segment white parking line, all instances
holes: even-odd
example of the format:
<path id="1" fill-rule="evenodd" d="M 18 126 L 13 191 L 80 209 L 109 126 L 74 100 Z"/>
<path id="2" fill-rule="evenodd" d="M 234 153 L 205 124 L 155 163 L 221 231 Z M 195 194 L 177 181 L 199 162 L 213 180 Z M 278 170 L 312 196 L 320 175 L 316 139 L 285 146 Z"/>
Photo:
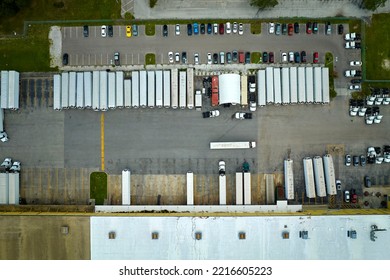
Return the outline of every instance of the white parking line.
<path id="1" fill-rule="evenodd" d="M 121 26 L 118 26 L 118 32 L 119 36 L 117 37 L 122 37 L 121 30 Z"/>
<path id="2" fill-rule="evenodd" d="M 64 27 L 62 29 L 62 33 L 63 39 L 66 39 L 66 29 L 68 28 Z"/>

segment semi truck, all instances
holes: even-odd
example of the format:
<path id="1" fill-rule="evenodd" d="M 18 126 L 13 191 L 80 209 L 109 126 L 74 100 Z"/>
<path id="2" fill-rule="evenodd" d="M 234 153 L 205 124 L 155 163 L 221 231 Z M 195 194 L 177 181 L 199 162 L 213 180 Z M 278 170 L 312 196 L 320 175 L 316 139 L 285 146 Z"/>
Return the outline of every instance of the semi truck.
<path id="1" fill-rule="evenodd" d="M 54 74 L 53 77 L 53 109 L 56 111 L 60 111 L 61 109 L 61 75 L 59 74 Z"/>
<path id="2" fill-rule="evenodd" d="M 143 108 L 146 108 L 147 104 L 147 72 L 145 71 L 139 71 L 139 106 Z"/>
<path id="3" fill-rule="evenodd" d="M 99 71 L 93 71 L 92 74 L 92 109 L 95 111 L 99 111 L 100 105 L 100 75 Z"/>
<path id="4" fill-rule="evenodd" d="M 217 76 L 212 76 L 212 88 L 211 101 L 211 105 L 214 106 L 218 106 L 219 104 L 219 77 Z"/>
<path id="5" fill-rule="evenodd" d="M 290 104 L 296 104 L 298 103 L 298 99 L 297 82 L 298 84 L 297 77 L 297 67 L 291 67 L 290 70 Z"/>
<path id="6" fill-rule="evenodd" d="M 306 74 L 306 102 L 310 104 L 314 102 L 314 92 L 313 85 L 314 87 L 313 72 L 313 67 L 307 67 L 305 68 Z"/>
<path id="7" fill-rule="evenodd" d="M 76 75 L 76 81 L 77 79 L 76 86 L 76 105 L 77 109 L 84 109 L 84 73 L 82 72 L 77 72 Z"/>
<path id="8" fill-rule="evenodd" d="M 225 161 L 221 160 L 219 162 L 219 204 L 222 205 L 226 205 L 226 196 L 227 198 L 226 189 L 226 175 L 225 177 L 226 170 L 226 166 Z"/>
<path id="9" fill-rule="evenodd" d="M 69 107 L 69 73 L 66 72 L 61 74 L 61 103 L 62 109 L 68 109 Z"/>
<path id="10" fill-rule="evenodd" d="M 273 68 L 271 67 L 266 67 L 266 95 L 267 93 L 266 98 L 267 104 L 273 104 L 275 99 L 274 94 L 274 81 Z"/>
<path id="11" fill-rule="evenodd" d="M 285 159 L 287 160 L 284 160 L 284 179 L 285 195 L 286 199 L 290 200 L 294 199 L 294 185 L 293 166 L 293 160 L 289 159 Z"/>
<path id="12" fill-rule="evenodd" d="M 241 149 L 256 148 L 256 142 L 254 141 L 237 141 L 235 142 L 210 142 L 210 149 Z"/>
<path id="13" fill-rule="evenodd" d="M 163 73 L 164 80 L 163 89 L 164 89 L 163 96 L 163 104 L 165 108 L 170 108 L 171 104 L 171 71 L 169 70 L 164 70 Z"/>
<path id="14" fill-rule="evenodd" d="M 247 75 L 243 75 L 245 74 L 241 75 L 241 102 L 240 102 L 242 107 L 247 107 L 248 105 L 248 82 Z"/>
<path id="15" fill-rule="evenodd" d="M 323 161 L 325 178 L 326 186 L 328 194 L 329 195 L 336 195 L 337 193 L 336 185 L 335 172 L 334 168 L 333 159 L 331 155 L 329 154 L 327 154 L 323 156 Z"/>
<path id="16" fill-rule="evenodd" d="M 306 196 L 309 198 L 314 198 L 316 197 L 315 190 L 315 184 L 314 177 L 313 164 L 312 159 L 309 157 L 305 157 L 303 160 L 304 174 L 305 182 Z"/>
<path id="17" fill-rule="evenodd" d="M 298 67 L 298 103 L 302 104 L 306 103 L 306 93 L 305 68 L 303 67 Z"/>
<path id="18" fill-rule="evenodd" d="M 290 75 L 289 68 L 285 67 L 284 66 L 281 70 L 282 82 L 281 84 L 282 88 L 282 104 L 285 105 L 290 103 Z"/>
<path id="19" fill-rule="evenodd" d="M 187 108 L 189 109 L 193 109 L 194 107 L 194 85 L 193 87 L 194 81 L 194 68 L 187 68 Z"/>
<path id="20" fill-rule="evenodd" d="M 131 93 L 132 99 L 132 107 L 134 108 L 138 108 L 140 105 L 140 101 L 139 82 L 139 72 L 137 71 L 133 71 L 132 74 L 132 89 Z"/>
<path id="21" fill-rule="evenodd" d="M 69 72 L 69 108 L 75 108 L 76 106 L 76 72 Z"/>
<path id="22" fill-rule="evenodd" d="M 155 103 L 156 107 L 161 108 L 163 107 L 163 71 L 159 70 L 155 72 L 155 91 L 156 89 L 155 98 Z"/>
<path id="23" fill-rule="evenodd" d="M 177 109 L 179 105 L 179 101 L 178 82 L 178 69 L 172 69 L 171 72 L 171 105 L 173 109 Z"/>
<path id="24" fill-rule="evenodd" d="M 201 111 L 202 107 L 202 98 L 203 100 L 202 94 L 200 90 L 196 90 L 195 95 L 195 108 L 197 111 Z"/>
<path id="25" fill-rule="evenodd" d="M 281 69 L 279 68 L 273 68 L 274 84 L 274 102 L 276 105 L 280 105 L 282 102 L 281 82 Z"/>
<path id="26" fill-rule="evenodd" d="M 1 142 L 5 142 L 9 141 L 8 135 L 7 134 L 5 130 L 4 129 L 4 109 L 0 108 L 0 140 Z"/>
<path id="27" fill-rule="evenodd" d="M 100 95 L 99 104 L 99 109 L 103 111 L 107 111 L 108 109 L 108 103 L 107 105 L 108 97 L 108 93 L 107 86 L 108 88 L 107 77 L 107 72 L 105 71 L 99 71 L 99 76 L 100 92 L 99 97 Z"/>
<path id="28" fill-rule="evenodd" d="M 108 108 L 111 109 L 115 109 L 116 107 L 116 83 L 115 72 L 108 72 Z"/>
<path id="29" fill-rule="evenodd" d="M 265 70 L 259 70 L 257 74 L 257 79 L 258 83 L 257 84 L 257 88 L 258 106 L 262 107 L 266 105 L 266 74 Z"/>
<path id="30" fill-rule="evenodd" d="M 124 107 L 127 108 L 131 108 L 132 102 L 131 98 L 132 98 L 131 94 L 132 86 L 132 81 L 130 79 L 126 79 L 125 81 L 124 79 Z"/>
<path id="31" fill-rule="evenodd" d="M 123 71 L 117 71 L 116 74 L 116 107 L 120 108 L 121 110 L 124 106 L 124 75 Z"/>
<path id="32" fill-rule="evenodd" d="M 147 103 L 149 108 L 154 108 L 155 104 L 155 72 L 153 71 L 147 71 L 147 81 L 148 79 L 147 86 L 148 91 L 147 98 Z"/>
<path id="33" fill-rule="evenodd" d="M 315 181 L 316 189 L 317 196 L 321 197 L 325 197 L 326 195 L 326 189 L 324 171 L 323 162 L 322 157 L 318 156 L 315 156 L 313 159 L 313 165 Z"/>
<path id="34" fill-rule="evenodd" d="M 84 107 L 88 109 L 91 109 L 92 107 L 92 73 L 87 71 L 88 72 L 84 72 Z"/>
<path id="35" fill-rule="evenodd" d="M 185 109 L 187 104 L 187 73 L 184 71 L 180 71 L 179 74 L 179 105 L 181 109 Z"/>
<path id="36" fill-rule="evenodd" d="M 314 103 L 317 104 L 321 104 L 323 103 L 322 94 L 322 74 L 321 67 L 315 67 L 313 68 L 314 80 Z"/>

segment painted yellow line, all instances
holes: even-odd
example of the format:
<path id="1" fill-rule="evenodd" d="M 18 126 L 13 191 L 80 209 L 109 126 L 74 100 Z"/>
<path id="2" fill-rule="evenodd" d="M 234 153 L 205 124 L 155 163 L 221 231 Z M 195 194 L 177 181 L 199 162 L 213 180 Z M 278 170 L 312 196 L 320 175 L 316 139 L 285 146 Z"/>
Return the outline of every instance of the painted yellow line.
<path id="1" fill-rule="evenodd" d="M 104 163 L 105 159 L 104 146 L 104 112 L 102 112 L 101 117 L 101 149 L 101 170 L 104 171 L 105 167 Z"/>

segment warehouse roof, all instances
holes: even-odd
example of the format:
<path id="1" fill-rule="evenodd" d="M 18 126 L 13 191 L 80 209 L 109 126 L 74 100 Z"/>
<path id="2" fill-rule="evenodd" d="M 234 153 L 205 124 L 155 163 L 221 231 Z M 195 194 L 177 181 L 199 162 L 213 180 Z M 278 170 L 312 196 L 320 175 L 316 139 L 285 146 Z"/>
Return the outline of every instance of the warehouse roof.
<path id="1" fill-rule="evenodd" d="M 223 74 L 219 76 L 219 103 L 222 104 L 226 104 L 230 103 L 234 105 L 236 104 L 240 104 L 240 98 L 241 94 L 240 89 L 240 75 L 238 74 Z"/>

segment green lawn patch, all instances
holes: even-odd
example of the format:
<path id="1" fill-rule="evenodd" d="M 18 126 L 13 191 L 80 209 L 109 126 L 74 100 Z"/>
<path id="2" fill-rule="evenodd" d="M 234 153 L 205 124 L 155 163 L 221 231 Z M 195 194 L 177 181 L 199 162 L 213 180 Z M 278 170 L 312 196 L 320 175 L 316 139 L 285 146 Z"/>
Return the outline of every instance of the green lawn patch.
<path id="1" fill-rule="evenodd" d="M 91 199 L 95 199 L 95 205 L 103 205 L 104 201 L 107 197 L 107 174 L 104 172 L 92 172 L 90 176 L 90 197 Z"/>
<path id="2" fill-rule="evenodd" d="M 155 34 L 155 25 L 154 21 L 153 23 L 148 22 L 150 23 L 146 23 L 145 26 L 145 34 L 148 36 L 154 36 Z"/>
<path id="3" fill-rule="evenodd" d="M 11 69 L 19 71 L 51 71 L 50 65 L 49 44 L 48 36 L 49 30 L 49 25 L 32 25 L 29 29 L 26 37 L 12 38 L 5 38 L 1 40 L 0 49 L 1 56 L 0 63 L 0 69 Z"/>
<path id="4" fill-rule="evenodd" d="M 117 19 L 121 18 L 120 12 L 121 10 L 121 5 L 120 1 L 102 0 L 97 1 L 95 0 L 57 0 L 53 1 L 43 0 L 31 0 L 31 5 L 25 8 L 13 17 L 9 18 L 0 17 L 0 33 L 5 34 L 9 34 L 15 32 L 19 34 L 22 33 L 24 21 L 34 21 L 57 20 L 89 20 L 112 19 Z"/>
<path id="5" fill-rule="evenodd" d="M 154 53 L 149 53 L 145 55 L 145 64 L 148 65 L 154 65 L 156 64 L 156 60 L 155 55 Z"/>
<path id="6" fill-rule="evenodd" d="M 374 14 L 372 17 L 372 22 L 370 26 L 366 25 L 365 30 L 365 60 L 362 65 L 365 66 L 367 80 L 390 80 L 390 36 L 389 32 L 390 28 L 390 21 L 389 14 Z"/>
<path id="7" fill-rule="evenodd" d="M 256 63 L 258 64 L 262 62 L 262 60 L 261 53 L 259 52 L 252 52 L 251 55 L 251 63 Z"/>
<path id="8" fill-rule="evenodd" d="M 334 71 L 334 66 L 333 54 L 328 52 L 328 53 L 325 54 L 325 66 L 329 68 L 329 85 L 330 97 L 333 98 L 337 96 L 337 93 L 334 88 L 334 78 L 336 78 L 338 74 Z"/>
<path id="9" fill-rule="evenodd" d="M 262 22 L 260 21 L 253 21 L 255 22 L 251 22 L 251 33 L 254 34 L 261 34 L 261 26 Z"/>

